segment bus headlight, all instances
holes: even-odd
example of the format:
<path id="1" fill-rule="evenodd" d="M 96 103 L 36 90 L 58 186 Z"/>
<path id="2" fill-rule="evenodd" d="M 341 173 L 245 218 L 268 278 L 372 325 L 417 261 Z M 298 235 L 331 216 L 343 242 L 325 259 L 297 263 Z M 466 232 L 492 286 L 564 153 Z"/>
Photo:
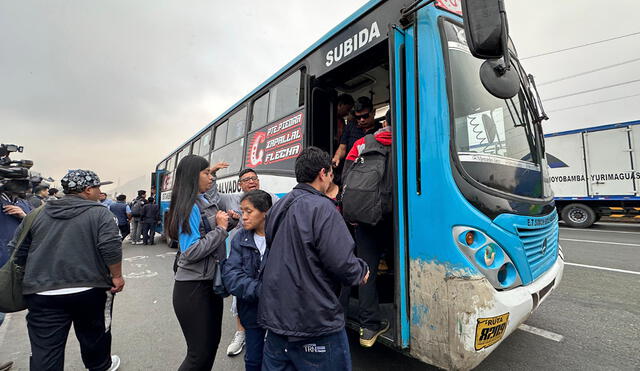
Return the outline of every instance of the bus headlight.
<path id="1" fill-rule="evenodd" d="M 492 285 L 497 289 L 503 290 L 519 286 L 522 282 L 513 262 L 500 245 L 483 232 L 474 228 L 462 226 L 453 227 L 453 238 L 459 248 L 467 257 L 470 262 L 481 272 L 482 272 Z"/>

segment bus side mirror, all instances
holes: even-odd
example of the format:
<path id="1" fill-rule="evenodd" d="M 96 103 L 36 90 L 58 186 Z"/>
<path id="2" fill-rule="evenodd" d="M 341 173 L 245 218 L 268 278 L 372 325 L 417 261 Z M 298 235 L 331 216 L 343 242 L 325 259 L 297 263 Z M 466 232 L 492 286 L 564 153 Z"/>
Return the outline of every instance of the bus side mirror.
<path id="1" fill-rule="evenodd" d="M 480 70 L 480 78 L 485 89 L 494 96 L 503 99 L 513 98 L 518 92 L 520 88 L 520 79 L 516 71 L 511 67 L 508 43 L 509 38 L 507 20 L 504 5 L 504 0 L 462 0 L 462 7 L 464 20 L 465 34 L 468 46 L 472 55 L 477 58 L 486 59 Z"/>
<path id="2" fill-rule="evenodd" d="M 507 36 L 506 33 L 506 20 L 503 0 L 463 0 L 462 5 L 465 33 L 470 51 L 475 58 L 486 59 L 497 59 L 504 55 Z"/>

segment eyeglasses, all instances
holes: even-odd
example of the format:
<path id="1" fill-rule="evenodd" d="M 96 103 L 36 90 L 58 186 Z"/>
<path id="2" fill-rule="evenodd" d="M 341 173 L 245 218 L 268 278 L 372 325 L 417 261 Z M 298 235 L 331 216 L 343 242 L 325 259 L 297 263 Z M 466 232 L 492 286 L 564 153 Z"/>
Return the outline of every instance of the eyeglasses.
<path id="1" fill-rule="evenodd" d="M 367 114 L 359 115 L 354 114 L 354 117 L 356 121 L 362 119 L 366 119 L 370 117 L 370 113 L 365 113 Z"/>
<path id="2" fill-rule="evenodd" d="M 258 176 L 250 176 L 252 177 L 248 177 L 240 179 L 239 182 L 241 182 L 258 181 Z"/>

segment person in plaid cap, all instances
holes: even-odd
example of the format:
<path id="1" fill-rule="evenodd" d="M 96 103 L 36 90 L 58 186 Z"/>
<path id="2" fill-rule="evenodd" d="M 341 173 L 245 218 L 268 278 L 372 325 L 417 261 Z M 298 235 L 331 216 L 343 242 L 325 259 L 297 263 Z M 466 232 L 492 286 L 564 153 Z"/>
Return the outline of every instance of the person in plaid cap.
<path id="1" fill-rule="evenodd" d="M 114 294 L 123 290 L 124 284 L 121 267 L 122 256 L 121 241 L 117 225 L 111 212 L 99 202 L 100 186 L 113 182 L 102 182 L 93 170 L 69 170 L 61 181 L 65 195 L 62 199 L 47 202 L 42 208 L 34 221 L 29 233 L 17 252 L 17 260 L 26 264 L 23 285 L 23 293 L 28 306 L 27 324 L 32 354 L 29 368 L 36 370 L 63 370 L 66 340 L 72 323 L 80 345 L 82 358 L 86 368 L 90 370 L 116 370 L 120 364 L 119 356 L 111 355 L 111 323 Z M 22 223 L 14 236 L 19 236 Z M 13 248 L 16 242 L 15 238 L 10 244 Z"/>

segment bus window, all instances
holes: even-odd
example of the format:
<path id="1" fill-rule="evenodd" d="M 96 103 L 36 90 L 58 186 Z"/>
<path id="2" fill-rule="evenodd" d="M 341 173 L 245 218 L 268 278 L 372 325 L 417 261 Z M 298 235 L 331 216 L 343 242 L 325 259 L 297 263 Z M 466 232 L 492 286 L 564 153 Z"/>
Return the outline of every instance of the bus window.
<path id="1" fill-rule="evenodd" d="M 195 155 L 198 155 L 200 151 L 201 140 L 199 139 L 193 143 L 193 145 L 191 153 Z"/>
<path id="2" fill-rule="evenodd" d="M 291 75 L 270 90 L 270 97 L 268 114 L 269 122 L 283 117 L 288 114 L 293 112 L 299 108 L 302 104 L 302 100 L 303 96 L 302 91 L 301 71 L 296 71 Z"/>
<path id="3" fill-rule="evenodd" d="M 179 164 L 181 160 L 189 154 L 189 147 L 187 146 L 182 149 L 182 150 L 178 152 L 177 162 L 176 167 L 178 163 Z"/>
<path id="4" fill-rule="evenodd" d="M 167 161 L 167 165 L 166 166 L 167 172 L 172 172 L 175 168 L 175 156 L 171 156 Z"/>
<path id="5" fill-rule="evenodd" d="M 228 125 L 227 139 L 226 142 L 228 143 L 244 135 L 246 126 L 246 118 L 247 108 L 245 107 L 234 114 L 229 118 Z"/>
<path id="6" fill-rule="evenodd" d="M 214 164 L 222 161 L 229 162 L 229 168 L 219 170 L 216 175 L 220 178 L 230 175 L 236 174 L 241 169 L 243 157 L 244 138 L 240 139 L 212 152 L 210 164 Z"/>
<path id="7" fill-rule="evenodd" d="M 267 116 L 269 100 L 269 93 L 266 93 L 261 97 L 256 100 L 253 104 L 252 110 L 251 131 L 261 127 L 267 123 Z"/>
<path id="8" fill-rule="evenodd" d="M 198 154 L 201 156 L 205 157 L 209 154 L 211 147 L 211 131 L 209 130 L 201 137 L 200 150 Z"/>
<path id="9" fill-rule="evenodd" d="M 221 147 L 226 143 L 227 129 L 228 121 L 226 121 L 219 125 L 215 128 L 214 143 L 214 149 L 217 149 Z"/>

